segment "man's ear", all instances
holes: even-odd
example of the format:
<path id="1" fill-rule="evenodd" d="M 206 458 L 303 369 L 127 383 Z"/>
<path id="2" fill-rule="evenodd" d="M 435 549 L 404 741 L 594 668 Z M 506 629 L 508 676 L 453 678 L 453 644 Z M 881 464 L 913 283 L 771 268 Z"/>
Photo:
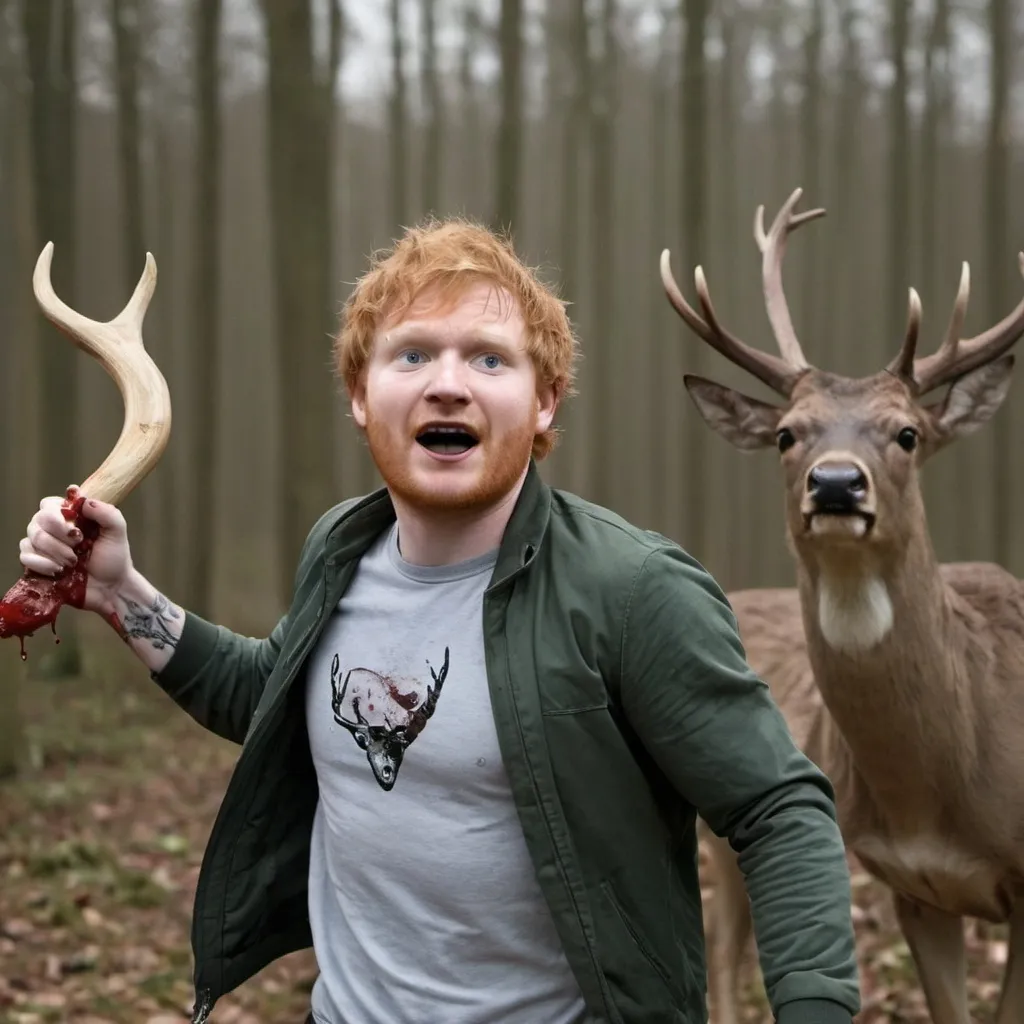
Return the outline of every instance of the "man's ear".
<path id="1" fill-rule="evenodd" d="M 955 381 L 942 401 L 927 407 L 935 418 L 941 444 L 969 435 L 989 421 L 997 411 L 1008 394 L 1014 362 L 1014 355 L 1006 355 L 995 361 L 984 365 L 972 371 Z"/>
<path id="2" fill-rule="evenodd" d="M 775 446 L 778 423 L 783 411 L 777 407 L 745 395 L 732 389 L 695 375 L 687 374 L 683 376 L 685 385 L 705 422 L 714 430 L 739 449 L 750 450 Z"/>
<path id="3" fill-rule="evenodd" d="M 538 383 L 537 392 L 537 421 L 535 431 L 538 435 L 543 433 L 551 427 L 562 396 L 561 390 L 553 384 Z"/>
<path id="4" fill-rule="evenodd" d="M 349 390 L 349 395 L 353 420 L 360 429 L 365 430 L 366 426 L 366 391 L 365 378 L 361 377 L 359 381 Z"/>

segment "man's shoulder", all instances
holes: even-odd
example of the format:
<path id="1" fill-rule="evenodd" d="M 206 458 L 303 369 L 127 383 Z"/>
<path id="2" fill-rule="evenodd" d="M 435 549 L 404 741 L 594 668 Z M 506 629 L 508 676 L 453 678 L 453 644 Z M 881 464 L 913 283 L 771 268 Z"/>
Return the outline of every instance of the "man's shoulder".
<path id="1" fill-rule="evenodd" d="M 299 560 L 298 574 L 322 561 L 325 556 L 329 538 L 332 532 L 347 516 L 365 503 L 376 500 L 380 497 L 380 491 L 341 500 L 320 515 L 307 534 Z"/>
<path id="2" fill-rule="evenodd" d="M 591 543 L 598 540 L 608 543 L 615 550 L 635 556 L 645 557 L 656 550 L 671 549 L 686 553 L 680 543 L 652 529 L 638 525 L 613 510 L 568 491 L 552 488 L 552 514 L 554 522 L 577 534 L 583 543 Z"/>
<path id="3" fill-rule="evenodd" d="M 632 582 L 644 568 L 650 569 L 663 563 L 680 565 L 701 573 L 706 572 L 697 560 L 678 542 L 653 529 L 640 526 L 610 509 L 566 490 L 552 489 L 552 540 L 557 553 L 565 555 L 577 571 L 593 573 L 607 583 L 616 577 Z"/>

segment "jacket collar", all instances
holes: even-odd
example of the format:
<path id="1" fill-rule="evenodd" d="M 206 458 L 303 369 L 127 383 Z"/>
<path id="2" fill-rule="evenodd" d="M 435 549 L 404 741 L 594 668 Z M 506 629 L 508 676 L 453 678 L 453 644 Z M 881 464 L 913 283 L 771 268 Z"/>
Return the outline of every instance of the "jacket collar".
<path id="1" fill-rule="evenodd" d="M 528 564 L 534 557 L 545 535 L 550 518 L 552 491 L 541 477 L 535 461 L 531 458 L 524 483 L 500 544 L 497 561 L 491 581 L 492 588 L 504 582 Z M 382 532 L 395 521 L 397 515 L 387 488 L 380 488 L 345 510 L 329 530 L 325 546 L 325 554 L 328 565 L 333 566 L 359 558 Z"/>

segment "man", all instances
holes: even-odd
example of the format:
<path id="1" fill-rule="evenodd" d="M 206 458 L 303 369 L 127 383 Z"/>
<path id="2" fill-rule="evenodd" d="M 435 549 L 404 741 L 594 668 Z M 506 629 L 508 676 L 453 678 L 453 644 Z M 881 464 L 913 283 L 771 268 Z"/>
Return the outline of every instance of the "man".
<path id="1" fill-rule="evenodd" d="M 91 555 L 86 606 L 111 621 L 170 696 L 207 729 L 243 745 L 198 880 L 193 927 L 197 1021 L 205 1021 L 216 1000 L 279 956 L 312 944 L 320 967 L 309 1020 L 322 1024 L 401 1022 L 460 1024 L 655 1024 L 705 1021 L 705 972 L 694 814 L 734 845 L 748 886 L 766 987 L 779 1024 L 842 1024 L 859 1009 L 848 871 L 828 781 L 796 748 L 765 686 L 747 665 L 731 611 L 715 581 L 677 545 L 541 481 L 535 463 L 552 448 L 555 412 L 572 385 L 577 345 L 562 303 L 522 264 L 507 241 L 463 220 L 409 230 L 390 252 L 379 254 L 348 300 L 336 346 L 338 371 L 386 488 L 332 508 L 313 526 L 299 560 L 292 605 L 267 639 L 256 640 L 205 622 L 160 595 L 133 566 L 122 515 L 109 505 L 86 500 L 83 512 L 102 528 Z M 73 564 L 76 535 L 52 497 L 44 500 L 22 543 L 22 564 L 48 574 Z"/>

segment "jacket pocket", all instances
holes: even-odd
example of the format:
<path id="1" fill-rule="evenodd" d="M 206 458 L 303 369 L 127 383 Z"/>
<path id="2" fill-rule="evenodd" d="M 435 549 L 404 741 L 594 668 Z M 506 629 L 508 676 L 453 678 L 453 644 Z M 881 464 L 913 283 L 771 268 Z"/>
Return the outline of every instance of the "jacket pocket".
<path id="1" fill-rule="evenodd" d="M 650 949 L 642 937 L 640 932 L 622 906 L 610 882 L 602 881 L 601 889 L 621 923 L 628 933 L 638 951 L 666 985 L 670 992 L 677 988 L 668 969 L 664 964 Z"/>

